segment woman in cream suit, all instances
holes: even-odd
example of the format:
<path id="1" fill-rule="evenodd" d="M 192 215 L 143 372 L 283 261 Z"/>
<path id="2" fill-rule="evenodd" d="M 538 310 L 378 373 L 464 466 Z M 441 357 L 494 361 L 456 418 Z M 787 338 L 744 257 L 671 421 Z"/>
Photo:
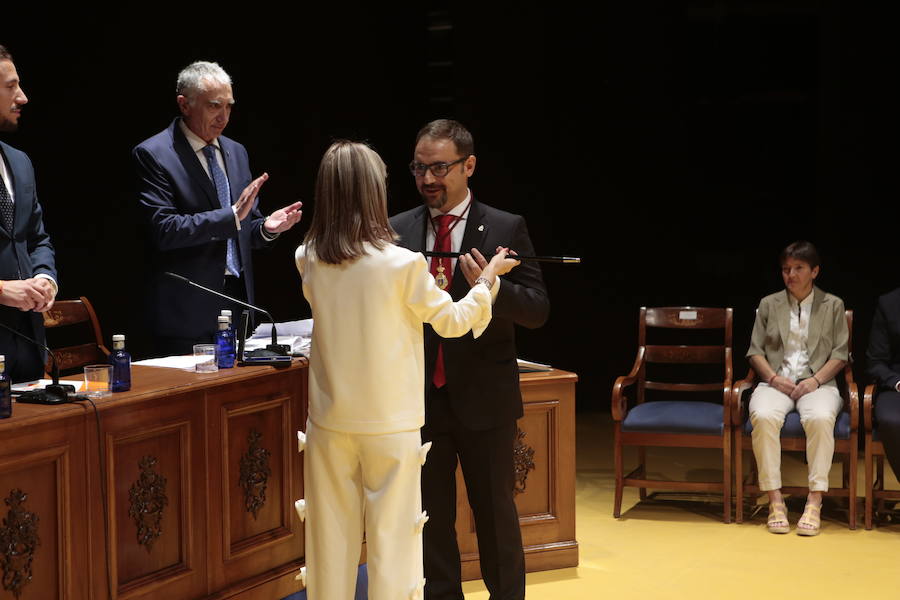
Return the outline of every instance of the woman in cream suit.
<path id="1" fill-rule="evenodd" d="M 834 423 L 843 403 L 833 378 L 842 369 L 848 358 L 848 331 L 843 300 L 813 286 L 821 265 L 818 254 L 811 242 L 798 241 L 785 248 L 780 257 L 785 290 L 762 298 L 757 312 L 747 357 L 761 381 L 751 396 L 749 411 L 753 427 L 752 441 L 759 472 L 760 489 L 767 491 L 769 502 L 768 531 L 775 533 L 790 532 L 787 512 L 781 492 L 781 460 L 780 432 L 788 411 L 797 410 L 806 435 L 809 491 L 805 508 L 797 526 L 797 534 L 811 536 L 819 533 L 822 492 L 828 490 L 828 477 L 834 450 Z"/>
<path id="2" fill-rule="evenodd" d="M 428 448 L 422 448 L 419 430 L 424 423 L 423 323 L 430 323 L 441 336 L 480 335 L 490 321 L 496 278 L 517 265 L 501 247 L 464 298 L 456 303 L 436 285 L 423 255 L 395 246 L 395 235 L 389 224 L 386 207 L 386 167 L 378 155 L 365 144 L 337 141 L 326 151 L 318 170 L 312 226 L 295 256 L 304 291 L 315 318 L 309 364 L 309 413 L 304 460 L 305 508 L 300 512 L 306 523 L 306 586 L 310 600 L 352 600 L 362 540 L 365 532 L 369 570 L 369 599 L 382 600 L 422 598 L 424 584 L 421 533 L 428 516 L 421 512 L 420 471 Z M 463 257 L 474 269 L 478 268 L 471 256 Z"/>

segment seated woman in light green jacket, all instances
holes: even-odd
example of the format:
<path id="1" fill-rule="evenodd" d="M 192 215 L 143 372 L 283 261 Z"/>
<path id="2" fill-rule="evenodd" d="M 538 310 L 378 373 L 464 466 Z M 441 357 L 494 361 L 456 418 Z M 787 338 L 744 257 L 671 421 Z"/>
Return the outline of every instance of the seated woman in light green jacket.
<path id="1" fill-rule="evenodd" d="M 765 297 L 760 301 L 747 358 L 761 381 L 752 394 L 749 407 L 753 449 L 758 467 L 760 489 L 767 492 L 769 501 L 768 530 L 773 533 L 786 533 L 791 530 L 781 490 L 781 454 L 780 433 L 787 414 L 795 409 L 798 413 L 806 436 L 809 490 L 805 509 L 797 525 L 797 534 L 811 536 L 819 533 L 822 492 L 828 490 L 828 477 L 834 450 L 834 424 L 843 403 L 833 378 L 847 362 L 849 334 L 842 300 L 815 287 L 814 282 L 820 271 L 820 259 L 814 246 L 810 242 L 798 241 L 786 247 L 779 257 L 786 289 Z"/>

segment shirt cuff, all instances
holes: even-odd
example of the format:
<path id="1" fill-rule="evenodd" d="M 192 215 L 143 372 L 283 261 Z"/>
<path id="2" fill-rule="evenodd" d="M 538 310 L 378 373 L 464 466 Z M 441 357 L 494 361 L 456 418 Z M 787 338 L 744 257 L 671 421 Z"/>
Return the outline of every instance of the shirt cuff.
<path id="1" fill-rule="evenodd" d="M 235 222 L 237 231 L 241 231 L 241 223 L 239 218 L 238 217 L 237 209 L 236 206 L 232 205 L 232 207 L 231 207 L 235 217 Z"/>
<path id="2" fill-rule="evenodd" d="M 899 381 L 895 384 L 894 389 L 898 392 L 900 392 L 900 381 Z"/>
<path id="3" fill-rule="evenodd" d="M 58 285 L 56 281 L 49 275 L 44 273 L 40 273 L 36 275 L 35 274 L 35 278 L 43 278 L 48 280 L 51 284 L 53 289 L 54 297 L 58 294 Z"/>
<path id="4" fill-rule="evenodd" d="M 266 230 L 263 222 L 260 226 L 260 231 L 262 236 L 265 241 L 273 241 L 279 237 L 280 233 L 272 233 Z"/>

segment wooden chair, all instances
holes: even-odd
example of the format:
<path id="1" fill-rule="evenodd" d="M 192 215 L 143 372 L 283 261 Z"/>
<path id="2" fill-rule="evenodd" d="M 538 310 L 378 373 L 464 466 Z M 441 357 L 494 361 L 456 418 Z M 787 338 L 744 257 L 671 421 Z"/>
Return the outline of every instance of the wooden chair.
<path id="1" fill-rule="evenodd" d="M 732 370 L 732 308 L 701 308 L 687 307 L 640 308 L 637 358 L 629 374 L 616 379 L 612 392 L 612 415 L 614 420 L 615 442 L 614 454 L 616 478 L 614 517 L 620 517 L 623 490 L 625 486 L 639 487 L 641 500 L 646 499 L 646 488 L 708 492 L 721 492 L 723 501 L 723 519 L 727 524 L 731 518 L 731 444 L 730 413 Z M 722 481 L 673 481 L 647 479 L 646 450 L 647 446 L 674 447 L 717 448 L 722 454 L 723 476 Z M 647 365 L 652 363 L 675 365 L 681 375 L 699 365 L 722 365 L 721 380 L 710 383 L 673 383 L 647 380 Z M 723 341 L 722 345 L 652 345 L 647 343 L 648 329 L 669 329 L 669 337 L 687 337 L 685 330 L 711 330 L 716 336 L 721 331 Z M 638 447 L 639 466 L 626 476 L 623 471 L 623 449 L 626 445 Z M 721 402 L 683 399 L 686 392 L 711 392 L 721 394 Z M 665 400 L 646 400 L 646 390 L 665 392 Z M 633 386 L 636 403 L 629 409 L 626 389 Z"/>
<path id="2" fill-rule="evenodd" d="M 874 501 L 877 500 L 879 505 L 879 512 L 884 512 L 884 500 L 900 500 L 900 490 L 884 490 L 884 468 L 885 456 L 883 444 L 878 437 L 878 432 L 874 422 L 874 407 L 876 386 L 871 384 L 865 388 L 863 400 L 863 414 L 865 443 L 864 448 L 865 476 L 865 528 L 868 530 L 872 529 L 874 512 Z"/>
<path id="3" fill-rule="evenodd" d="M 66 328 L 66 333 L 70 334 L 67 340 L 77 334 L 76 340 L 92 339 L 83 343 L 53 347 L 48 341 L 48 344 L 56 355 L 59 363 L 58 367 L 61 373 L 71 372 L 90 364 L 107 362 L 110 351 L 105 347 L 101 330 L 95 311 L 87 298 L 81 297 L 77 300 L 57 300 L 51 309 L 43 314 L 44 325 L 46 329 Z M 45 369 L 48 374 L 52 372 L 52 359 L 48 355 Z M 48 332 L 48 339 L 54 333 Z M 53 336 L 63 338 L 65 335 Z"/>
<path id="4" fill-rule="evenodd" d="M 838 385 L 844 404 L 836 420 L 834 431 L 835 443 L 834 455 L 843 455 L 842 487 L 831 488 L 822 494 L 828 496 L 847 497 L 849 507 L 849 529 L 856 529 L 857 507 L 857 480 L 859 401 L 859 392 L 852 375 L 852 336 L 853 310 L 845 310 L 849 333 L 850 358 L 844 368 L 842 380 L 838 374 Z M 748 417 L 748 409 L 751 393 L 757 382 L 757 376 L 752 367 L 745 378 L 734 384 L 732 405 L 734 413 L 733 425 L 735 444 L 735 466 L 736 502 L 735 521 L 740 524 L 743 520 L 743 499 L 746 494 L 760 495 L 755 459 L 753 459 L 751 472 L 745 481 L 743 470 L 743 450 L 752 450 L 752 426 Z M 781 432 L 781 450 L 806 452 L 806 439 L 797 411 L 792 411 L 787 416 Z M 795 494 L 808 492 L 808 486 L 783 486 L 782 491 Z"/>

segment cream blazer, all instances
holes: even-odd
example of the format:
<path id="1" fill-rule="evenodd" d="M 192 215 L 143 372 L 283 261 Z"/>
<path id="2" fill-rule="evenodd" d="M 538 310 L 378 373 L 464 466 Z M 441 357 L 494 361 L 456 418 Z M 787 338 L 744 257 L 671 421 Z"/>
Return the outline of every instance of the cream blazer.
<path id="1" fill-rule="evenodd" d="M 309 378 L 309 418 L 318 426 L 335 431 L 366 434 L 381 434 L 419 429 L 424 423 L 424 376 L 423 323 L 429 323 L 442 337 L 459 337 L 471 330 L 477 338 L 489 324 L 492 314 L 492 296 L 485 285 L 474 285 L 465 297 L 454 303 L 450 295 L 437 287 L 423 255 L 391 244 L 381 250 L 367 244 L 368 254 L 352 262 L 336 265 L 321 262 L 302 245 L 296 250 L 295 260 L 302 279 L 303 293 L 311 306 L 314 322 L 310 353 Z"/>
<path id="2" fill-rule="evenodd" d="M 849 354 L 849 336 L 843 300 L 814 286 L 807 344 L 810 368 L 814 374 L 830 359 L 847 361 Z M 751 344 L 746 356 L 763 355 L 773 370 L 777 372 L 781 366 L 784 358 L 784 346 L 790 330 L 790 304 L 787 289 L 762 298 L 759 304 L 751 337 Z M 825 385 L 835 385 L 833 378 Z"/>

